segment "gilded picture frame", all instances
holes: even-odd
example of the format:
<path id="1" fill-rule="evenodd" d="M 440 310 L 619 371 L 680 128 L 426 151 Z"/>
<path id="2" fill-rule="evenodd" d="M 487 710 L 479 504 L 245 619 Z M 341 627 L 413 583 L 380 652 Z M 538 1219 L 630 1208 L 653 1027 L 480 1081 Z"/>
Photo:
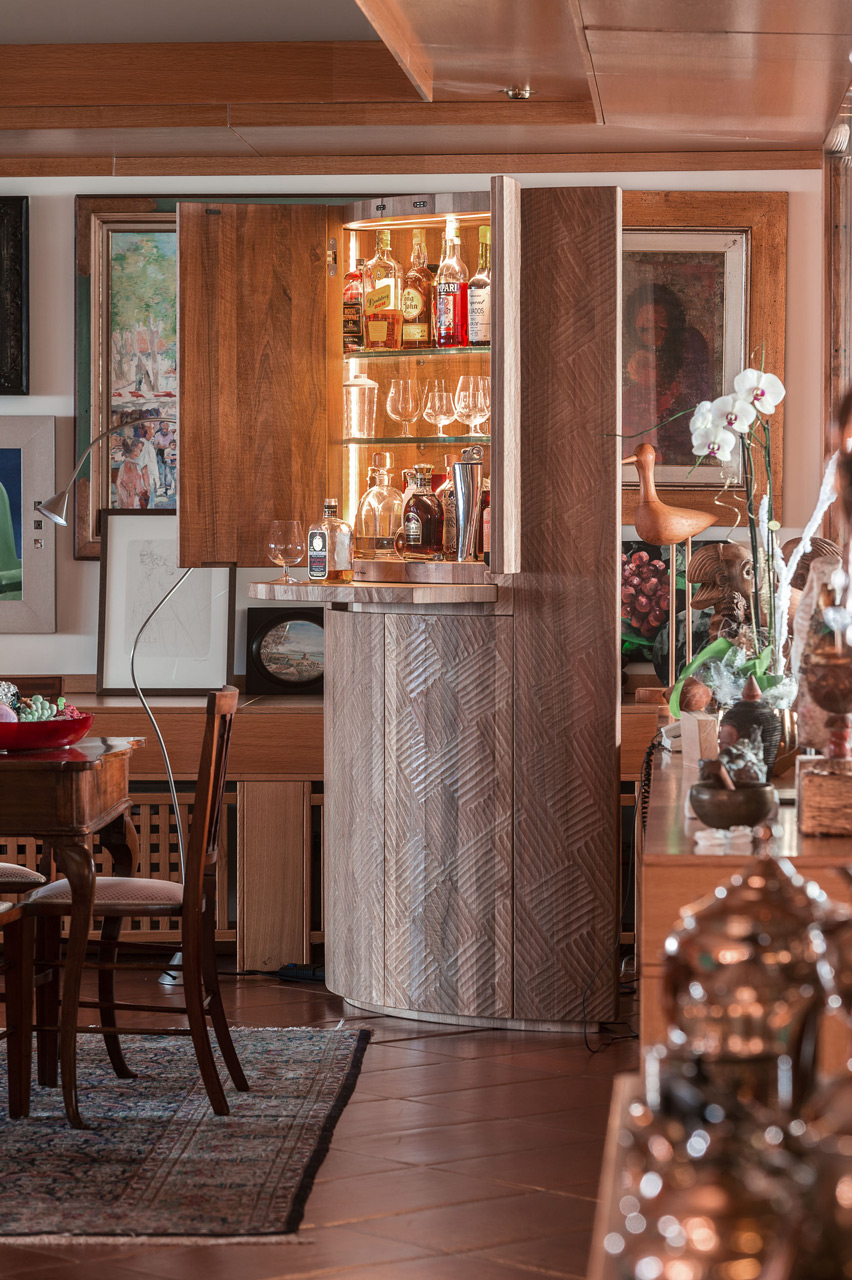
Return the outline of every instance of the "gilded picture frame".
<path id="1" fill-rule="evenodd" d="M 786 285 L 787 194 L 783 192 L 623 192 L 623 226 L 626 252 L 635 252 L 637 242 L 635 233 L 685 236 L 719 234 L 726 240 L 742 242 L 743 285 L 719 312 L 724 331 L 740 312 L 744 316 L 741 349 L 743 366 L 763 368 L 784 380 Z M 721 524 L 735 520 L 735 508 L 745 517 L 745 491 L 738 471 L 729 482 L 724 511 L 715 501 L 723 482 L 718 469 L 700 467 L 690 475 L 685 455 L 676 467 L 668 467 L 662 457 L 656 475 L 658 495 L 672 505 L 719 514 Z M 770 418 L 774 507 L 776 518 L 783 519 L 783 450 L 784 404 Z M 639 495 L 636 471 L 628 464 L 624 469 L 622 495 L 622 524 L 632 526 Z M 721 395 L 733 390 L 730 381 L 738 369 L 727 369 L 735 361 L 731 351 L 730 331 L 719 334 L 719 345 L 727 354 Z M 761 449 L 753 453 L 758 494 L 765 488 L 765 473 Z M 643 437 L 626 438 L 629 428 L 623 423 L 625 456 L 630 454 Z M 689 438 L 689 413 L 669 425 L 682 431 L 685 442 Z M 624 334 L 625 353 L 630 339 Z M 625 294 L 624 321 L 628 320 Z"/>

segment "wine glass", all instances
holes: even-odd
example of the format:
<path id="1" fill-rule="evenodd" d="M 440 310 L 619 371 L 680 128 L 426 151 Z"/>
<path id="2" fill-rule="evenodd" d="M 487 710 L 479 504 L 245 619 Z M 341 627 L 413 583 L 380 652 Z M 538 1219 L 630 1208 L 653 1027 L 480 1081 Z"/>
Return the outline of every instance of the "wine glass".
<path id="1" fill-rule="evenodd" d="M 489 376 L 482 376 L 478 378 L 478 383 L 483 395 L 485 407 L 487 411 L 486 418 L 490 417 L 491 409 L 490 393 L 491 389 L 491 380 Z"/>
<path id="2" fill-rule="evenodd" d="M 410 427 L 421 415 L 421 403 L 420 390 L 415 379 L 394 379 L 391 383 L 386 406 L 389 417 L 396 422 L 403 423 L 402 436 L 407 437 L 411 436 Z"/>
<path id="3" fill-rule="evenodd" d="M 423 418 L 437 428 L 436 434 L 440 436 L 444 434 L 443 428 L 455 419 L 455 411 L 452 395 L 444 379 L 430 379 L 426 385 L 423 404 Z"/>
<path id="4" fill-rule="evenodd" d="M 294 584 L 298 581 L 288 575 L 288 568 L 300 562 L 304 555 L 306 547 L 301 521 L 293 520 L 272 521 L 269 527 L 266 544 L 268 558 L 285 569 L 283 575 L 274 581 L 278 583 Z"/>
<path id="5" fill-rule="evenodd" d="M 481 379 L 471 375 L 464 375 L 459 378 L 454 399 L 456 417 L 467 426 L 472 433 L 477 434 L 479 425 L 488 418 L 488 409 L 484 391 L 481 385 Z"/>

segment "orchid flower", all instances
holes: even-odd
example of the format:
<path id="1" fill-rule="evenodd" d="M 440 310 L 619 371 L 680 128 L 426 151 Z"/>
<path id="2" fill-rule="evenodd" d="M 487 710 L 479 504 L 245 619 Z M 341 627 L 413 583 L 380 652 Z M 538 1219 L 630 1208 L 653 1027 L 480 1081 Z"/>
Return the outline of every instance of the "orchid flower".
<path id="1" fill-rule="evenodd" d="M 697 430 L 711 426 L 712 420 L 711 401 L 705 400 L 697 404 L 689 424 L 690 432 L 694 434 Z"/>
<path id="2" fill-rule="evenodd" d="M 721 420 L 708 418 L 707 424 L 692 429 L 692 452 L 700 457 L 708 456 L 720 462 L 728 462 L 731 458 L 733 449 L 736 443 L 736 436 L 726 428 Z"/>
<path id="3" fill-rule="evenodd" d="M 761 413 L 771 414 L 784 398 L 786 393 L 784 385 L 776 375 L 752 369 L 746 369 L 734 378 L 735 396 L 752 404 Z"/>
<path id="4" fill-rule="evenodd" d="M 721 421 L 722 425 L 730 429 L 744 434 L 748 431 L 756 416 L 756 409 L 750 402 L 735 395 L 721 396 L 714 400 L 710 407 L 713 418 Z"/>

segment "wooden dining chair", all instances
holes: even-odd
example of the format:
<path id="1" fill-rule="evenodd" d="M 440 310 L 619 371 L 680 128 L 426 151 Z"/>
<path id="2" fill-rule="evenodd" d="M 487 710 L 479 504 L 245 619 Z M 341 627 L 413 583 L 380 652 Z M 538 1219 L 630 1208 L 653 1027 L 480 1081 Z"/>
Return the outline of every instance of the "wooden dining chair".
<path id="1" fill-rule="evenodd" d="M 0 972 L 4 977 L 3 1001 L 6 1011 L 6 1024 L 0 1035 L 7 1045 L 8 1109 L 11 1119 L 29 1116 L 32 1048 L 34 919 L 21 905 L 2 902 L 0 906 L 0 932 L 3 942 L 3 956 Z"/>
<path id="2" fill-rule="evenodd" d="M 0 861 L 0 895 L 24 894 L 46 883 L 46 877 L 36 871 L 29 868 L 5 861 Z"/>
<path id="3" fill-rule="evenodd" d="M 215 949 L 216 865 L 220 822 L 232 722 L 238 703 L 238 689 L 227 686 L 208 695 L 206 719 L 187 850 L 184 883 L 119 875 L 96 877 L 94 916 L 103 920 L 98 958 L 98 1000 L 80 1000 L 80 1008 L 98 1008 L 101 1027 L 78 1027 L 78 1033 L 102 1033 L 116 1075 L 132 1079 L 119 1039 L 121 1035 L 190 1035 L 209 1100 L 216 1115 L 228 1115 L 229 1109 L 211 1047 L 207 1023 L 209 1017 L 231 1079 L 240 1092 L 249 1088 L 230 1035 L 219 988 Z M 137 964 L 115 960 L 123 945 L 119 938 L 123 917 L 172 917 L 180 919 L 182 965 L 169 963 L 169 968 L 182 968 L 185 1005 L 181 1007 L 128 1003 L 115 1000 L 114 981 L 116 970 L 163 969 L 162 963 Z M 50 982 L 37 988 L 36 1028 L 39 1039 L 39 1081 L 56 1085 L 57 1039 L 56 1013 L 59 1004 L 60 934 L 62 916 L 69 913 L 71 898 L 67 880 L 57 880 L 33 891 L 24 901 L 23 910 L 38 917 L 39 938 L 37 967 L 50 971 Z M 185 1013 L 189 1028 L 119 1027 L 116 1012 L 166 1014 Z"/>

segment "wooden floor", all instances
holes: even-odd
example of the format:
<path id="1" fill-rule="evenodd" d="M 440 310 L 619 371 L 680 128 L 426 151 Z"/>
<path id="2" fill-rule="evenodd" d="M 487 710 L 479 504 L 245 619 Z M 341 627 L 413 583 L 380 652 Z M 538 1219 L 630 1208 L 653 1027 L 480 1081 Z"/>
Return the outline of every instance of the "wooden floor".
<path id="1" fill-rule="evenodd" d="M 287 1280 L 291 1277 L 343 1277 L 347 1280 L 525 1280 L 535 1277 L 584 1277 L 613 1074 L 637 1066 L 636 1041 L 625 1041 L 591 1057 L 578 1036 L 458 1029 L 365 1015 L 314 985 L 282 984 L 272 977 L 224 977 L 228 1013 L 237 1026 L 311 1026 L 370 1026 L 374 1033 L 353 1098 L 341 1118 L 308 1204 L 296 1247 L 268 1245 L 15 1247 L 0 1245 L 0 1277 L 35 1280 Z M 169 995 L 151 978 L 126 979 L 120 998 L 169 1001 Z"/>

